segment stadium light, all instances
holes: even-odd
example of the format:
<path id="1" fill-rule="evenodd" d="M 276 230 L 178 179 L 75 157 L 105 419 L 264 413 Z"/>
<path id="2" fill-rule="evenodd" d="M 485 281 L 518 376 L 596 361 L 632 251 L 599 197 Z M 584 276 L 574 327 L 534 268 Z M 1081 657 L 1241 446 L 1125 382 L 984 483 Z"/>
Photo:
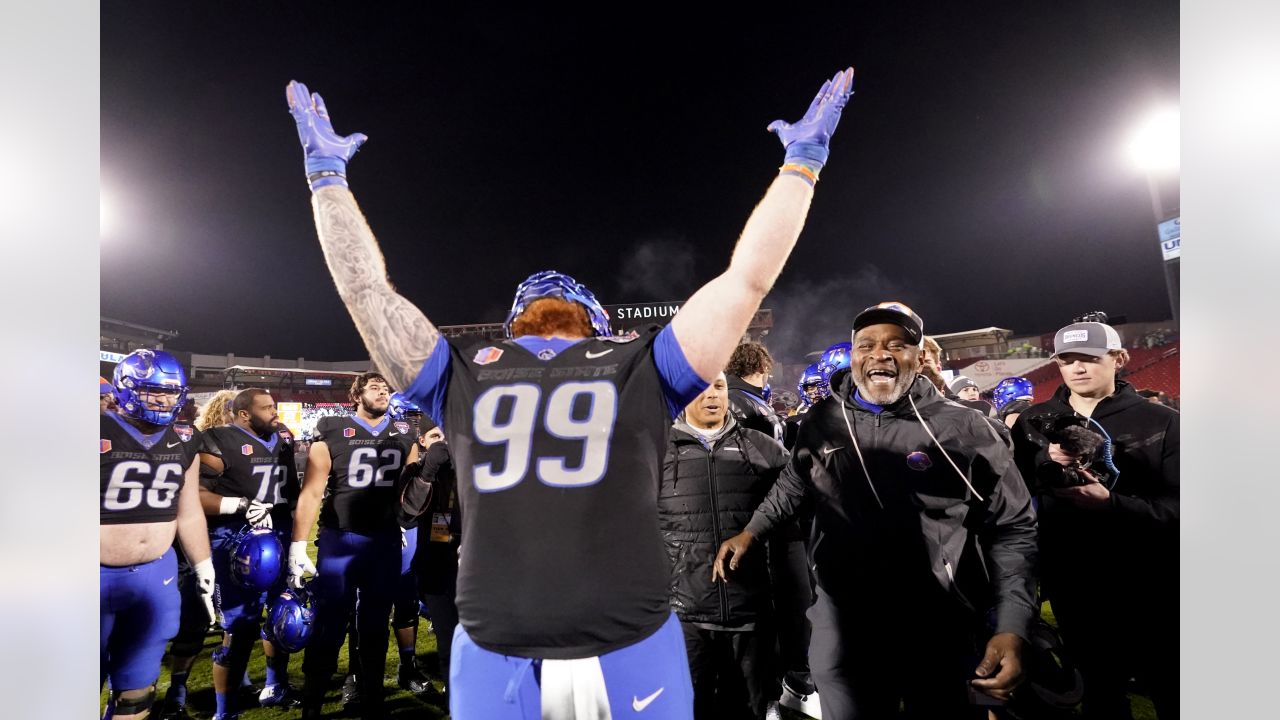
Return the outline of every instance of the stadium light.
<path id="1" fill-rule="evenodd" d="M 1172 171 L 1177 172 L 1180 168 L 1180 115 L 1177 107 L 1168 107 L 1154 111 L 1135 128 L 1130 137 L 1127 147 L 1127 153 L 1137 167 L 1150 174 Z"/>

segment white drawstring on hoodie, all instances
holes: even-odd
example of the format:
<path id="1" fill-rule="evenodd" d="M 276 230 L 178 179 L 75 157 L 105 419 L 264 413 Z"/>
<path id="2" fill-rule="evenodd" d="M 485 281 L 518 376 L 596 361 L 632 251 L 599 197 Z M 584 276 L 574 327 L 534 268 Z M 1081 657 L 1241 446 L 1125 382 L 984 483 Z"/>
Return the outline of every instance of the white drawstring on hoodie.
<path id="1" fill-rule="evenodd" d="M 966 486 L 978 500 L 984 501 L 983 497 L 979 494 L 956 464 L 951 458 L 920 414 L 911 395 L 909 386 L 906 395 L 918 421 Z M 885 509 L 871 479 L 854 433 L 848 409 L 842 399 L 840 404 L 842 412 L 854 450 L 867 483 L 880 508 Z"/>

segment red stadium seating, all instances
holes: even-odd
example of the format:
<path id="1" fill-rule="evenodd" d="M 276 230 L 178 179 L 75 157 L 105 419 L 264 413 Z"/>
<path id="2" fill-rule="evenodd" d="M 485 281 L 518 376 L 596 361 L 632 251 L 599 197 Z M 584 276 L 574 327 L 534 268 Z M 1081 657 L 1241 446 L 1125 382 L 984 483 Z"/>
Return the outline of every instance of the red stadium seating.
<path id="1" fill-rule="evenodd" d="M 1150 348 L 1130 348 L 1130 361 L 1122 378 L 1138 389 L 1151 389 L 1163 391 L 1175 399 L 1180 398 L 1180 342 Z M 1039 403 L 1048 400 L 1061 384 L 1061 377 L 1056 364 L 1051 364 L 1031 372 L 1027 377 L 1034 384 L 1034 402 Z"/>
<path id="2" fill-rule="evenodd" d="M 1131 363 L 1132 371 L 1124 378 L 1137 389 L 1151 389 L 1163 391 L 1176 400 L 1180 397 L 1180 347 L 1178 343 L 1153 348 L 1148 351 L 1157 351 L 1156 356 L 1145 364 Z"/>

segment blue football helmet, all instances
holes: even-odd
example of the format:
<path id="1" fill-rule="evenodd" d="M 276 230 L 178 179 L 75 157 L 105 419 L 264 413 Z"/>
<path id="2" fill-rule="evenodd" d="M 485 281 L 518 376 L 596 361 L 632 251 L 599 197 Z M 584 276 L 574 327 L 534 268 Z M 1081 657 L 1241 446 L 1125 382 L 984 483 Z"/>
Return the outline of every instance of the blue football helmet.
<path id="1" fill-rule="evenodd" d="M 424 414 L 420 406 L 410 400 L 402 393 L 398 392 L 394 392 L 390 396 L 389 406 L 387 414 L 394 420 L 400 421 L 405 419 L 407 415 L 415 414 L 420 415 Z"/>
<path id="2" fill-rule="evenodd" d="M 825 382 L 817 362 L 806 367 L 800 377 L 797 387 L 799 397 L 803 406 L 808 407 L 823 399 L 829 395 L 829 389 Z"/>
<path id="3" fill-rule="evenodd" d="M 1009 377 L 998 382 L 992 391 L 992 401 L 997 410 L 1001 409 L 1012 401 L 1022 398 L 1031 399 L 1034 394 L 1033 384 L 1026 377 Z"/>
<path id="4" fill-rule="evenodd" d="M 254 528 L 247 526 L 231 539 L 234 549 L 230 565 L 230 573 L 233 581 L 238 585 L 254 591 L 265 591 L 275 584 L 281 573 L 283 562 L 283 551 L 282 546 L 274 531 L 268 528 Z"/>
<path id="5" fill-rule="evenodd" d="M 300 652 L 306 646 L 313 633 L 315 617 L 311 607 L 309 594 L 304 590 L 296 590 L 288 589 L 280 593 L 272 602 L 267 615 L 267 627 L 273 643 L 290 653 Z"/>
<path id="6" fill-rule="evenodd" d="M 171 354 L 162 350 L 139 349 L 124 357 L 115 367 L 112 382 L 118 407 L 127 416 L 156 425 L 167 425 L 172 423 L 186 402 L 188 389 L 187 376 L 180 362 Z M 151 392 L 177 393 L 177 399 L 171 408 L 163 410 L 149 408 L 141 396 Z"/>
<path id="7" fill-rule="evenodd" d="M 594 335 L 600 337 L 609 337 L 613 335 L 609 323 L 608 315 L 591 291 L 568 275 L 552 270 L 534 273 L 518 286 L 512 307 L 503 325 L 504 334 L 507 338 L 512 338 L 512 325 L 515 320 L 533 301 L 546 297 L 558 297 L 580 304 L 586 309 Z"/>
<path id="8" fill-rule="evenodd" d="M 834 344 L 824 352 L 817 363 L 817 367 L 822 376 L 823 384 L 829 389 L 831 376 L 838 370 L 849 368 L 851 363 L 851 353 L 852 343 L 847 341 Z"/>

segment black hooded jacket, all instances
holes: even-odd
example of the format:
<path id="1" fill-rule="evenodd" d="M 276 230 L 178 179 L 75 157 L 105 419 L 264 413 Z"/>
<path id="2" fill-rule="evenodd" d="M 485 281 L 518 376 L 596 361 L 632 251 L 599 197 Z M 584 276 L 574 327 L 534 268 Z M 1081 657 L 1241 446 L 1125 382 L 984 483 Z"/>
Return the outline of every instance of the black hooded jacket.
<path id="1" fill-rule="evenodd" d="M 726 374 L 732 412 L 737 420 L 745 427 L 761 432 L 772 437 L 780 442 L 784 440 L 785 430 L 783 422 L 771 405 L 763 398 L 763 390 L 734 375 Z"/>
<path id="2" fill-rule="evenodd" d="M 1036 521 L 1030 498 L 1007 444 L 981 414 L 944 398 L 927 378 L 917 375 L 907 394 L 877 414 L 854 401 L 850 374 L 833 377 L 833 395 L 812 407 L 801 426 L 791 461 L 746 528 L 757 538 L 794 514 L 807 494 L 814 501 L 815 527 L 809 555 L 819 586 L 841 606 L 850 608 L 875 594 L 893 601 L 929 602 L 926 598 L 946 598 L 970 609 L 976 618 L 994 609 L 995 632 L 1013 632 L 1026 639 L 1035 606 Z M 945 456 L 926 430 L 923 421 L 945 450 Z"/>
<path id="3" fill-rule="evenodd" d="M 770 607 L 769 577 L 763 552 L 745 560 L 730 583 L 711 583 L 711 568 L 721 542 L 741 532 L 787 462 L 787 454 L 780 443 L 762 433 L 743 427 L 730 416 L 726 421 L 731 425 L 708 447 L 687 426 L 678 422 L 671 432 L 658 498 L 660 527 L 672 566 L 670 597 L 672 607 L 682 621 L 710 623 L 723 626 L 740 626 L 754 621 Z"/>
<path id="4" fill-rule="evenodd" d="M 1068 401 L 1069 389 L 1063 385 L 1050 400 L 1025 409 L 1013 426 L 1015 456 L 1025 478 L 1039 494 L 1040 536 L 1045 595 L 1051 598 L 1059 592 L 1082 592 L 1111 604 L 1126 597 L 1135 602 L 1176 594 L 1178 586 L 1179 530 L 1179 413 L 1169 408 L 1146 400 L 1127 382 L 1117 380 L 1115 393 L 1099 402 L 1091 415 L 1114 441 L 1114 463 L 1120 473 L 1111 489 L 1109 506 L 1095 510 L 1080 508 L 1047 492 L 1061 474 L 1062 467 L 1048 458 L 1047 440 L 1034 429 L 1033 419 L 1050 414 L 1076 415 Z"/>

